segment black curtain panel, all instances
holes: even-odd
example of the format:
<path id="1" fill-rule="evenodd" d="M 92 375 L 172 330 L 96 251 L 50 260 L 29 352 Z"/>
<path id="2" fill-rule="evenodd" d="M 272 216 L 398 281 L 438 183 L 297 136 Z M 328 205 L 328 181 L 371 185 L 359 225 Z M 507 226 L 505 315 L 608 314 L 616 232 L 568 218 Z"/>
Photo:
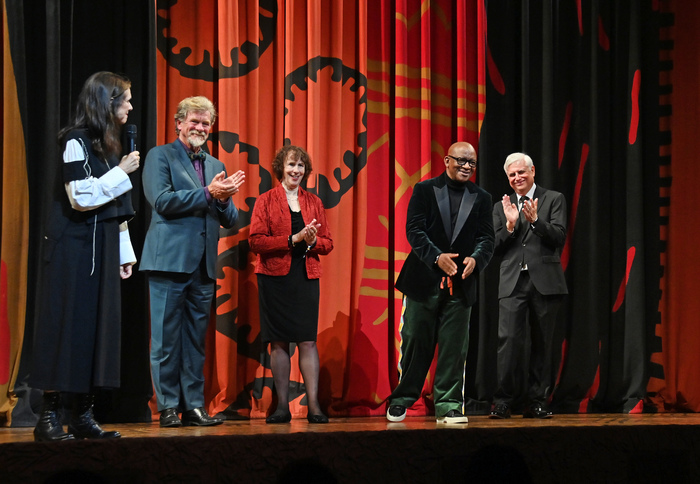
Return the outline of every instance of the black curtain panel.
<path id="1" fill-rule="evenodd" d="M 568 236 L 562 258 L 569 289 L 553 357 L 558 372 L 552 404 L 556 411 L 569 413 L 594 411 L 641 412 L 650 374 L 663 373 L 661 368 L 650 363 L 650 354 L 661 349 L 653 330 L 659 322 L 660 239 L 659 118 L 658 52 L 659 16 L 651 1 L 589 1 L 583 2 L 548 0 L 525 1 L 487 0 L 487 53 L 486 113 L 480 140 L 480 185 L 490 190 L 495 202 L 511 191 L 502 166 L 508 153 L 526 151 L 534 160 L 537 184 L 564 193 L 568 208 Z M 491 261 L 482 289 L 479 353 L 485 355 L 475 379 L 475 401 L 488 401 L 495 390 L 495 356 L 497 344 L 497 291 L 499 259 Z"/>
<path id="2" fill-rule="evenodd" d="M 29 248 L 27 319 L 20 370 L 15 387 L 20 401 L 13 411 L 13 426 L 34 425 L 39 394 L 26 386 L 32 343 L 35 308 L 43 303 L 37 299 L 36 290 L 40 283 L 40 259 L 43 228 L 52 198 L 60 194 L 61 153 L 56 137 L 59 129 L 68 123 L 83 83 L 94 72 L 106 70 L 125 74 L 132 82 L 133 109 L 128 122 L 137 125 L 139 134 L 137 148 L 144 153 L 155 144 L 155 3 L 141 0 L 38 0 L 32 1 L 6 0 L 12 60 L 16 75 L 19 102 L 26 143 L 31 225 Z M 95 412 L 104 422 L 151 420 L 147 403 L 152 392 L 148 357 L 149 329 L 147 307 L 147 291 L 143 276 L 136 270 L 133 276 L 122 283 L 122 372 L 120 389 L 99 394 Z M 134 206 L 138 214 L 129 225 L 136 254 L 140 254 L 146 224 L 139 172 L 132 176 Z"/>

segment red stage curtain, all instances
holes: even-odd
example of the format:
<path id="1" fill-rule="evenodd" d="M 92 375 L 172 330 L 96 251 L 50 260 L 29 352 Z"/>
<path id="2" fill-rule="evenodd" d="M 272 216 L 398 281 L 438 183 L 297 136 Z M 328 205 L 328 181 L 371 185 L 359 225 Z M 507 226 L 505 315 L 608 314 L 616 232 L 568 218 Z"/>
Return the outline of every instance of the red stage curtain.
<path id="1" fill-rule="evenodd" d="M 315 165 L 306 187 L 323 198 L 336 248 L 323 262 L 318 346 L 321 360 L 320 400 L 332 415 L 382 414 L 381 404 L 395 383 L 395 344 L 399 296 L 393 289 L 394 276 L 409 249 L 404 237 L 405 210 L 414 182 L 443 172 L 442 157 L 451 143 L 461 138 L 477 145 L 479 122 L 483 115 L 479 40 L 482 36 L 479 1 L 382 2 L 331 1 L 273 2 L 193 2 L 181 1 L 158 11 L 158 144 L 173 140 L 173 112 L 179 99 L 200 93 L 212 98 L 220 112 L 208 149 L 232 170 L 243 169 L 248 176 L 242 192 L 233 199 L 242 213 L 239 233 L 225 233 L 220 244 L 220 275 L 216 304 L 216 330 L 210 333 L 206 371 L 209 412 L 262 418 L 273 402 L 268 349 L 260 344 L 256 283 L 246 239 L 249 219 L 256 196 L 276 185 L 269 165 L 276 150 L 286 142 L 306 147 Z M 294 356 L 290 392 L 295 416 L 304 416 L 304 392 Z"/>
<path id="2" fill-rule="evenodd" d="M 397 365 L 402 294 L 393 289 L 393 284 L 410 250 L 405 234 L 406 212 L 413 186 L 419 181 L 441 174 L 444 170 L 443 158 L 454 141 L 468 141 L 478 150 L 478 134 L 484 111 L 484 64 L 482 56 L 485 34 L 482 1 L 402 1 L 384 0 L 370 3 L 368 15 L 369 26 L 368 59 L 369 103 L 368 134 L 369 157 L 368 161 L 369 197 L 367 218 L 368 232 L 366 262 L 360 304 L 361 319 L 356 323 L 365 333 L 369 325 L 377 335 L 369 341 L 388 340 L 385 347 L 364 345 L 378 357 L 379 370 L 376 400 L 385 399 L 398 381 Z M 432 368 L 421 397 L 411 409 L 409 415 L 422 415 L 432 411 Z"/>
<path id="3" fill-rule="evenodd" d="M 318 343 L 321 361 L 320 397 L 323 405 L 335 414 L 335 405 L 344 400 L 344 393 L 352 386 L 346 366 L 357 304 L 365 240 L 366 184 L 366 79 L 363 73 L 366 36 L 365 2 L 345 1 L 181 1 L 158 11 L 158 51 L 158 143 L 174 140 L 173 117 L 177 102 L 187 96 L 202 94 L 212 99 L 220 112 L 208 149 L 226 164 L 229 173 L 242 168 L 246 173 L 246 183 L 234 200 L 240 211 L 239 230 L 223 234 L 220 244 L 220 270 L 216 302 L 216 327 L 207 342 L 206 389 L 209 412 L 262 418 L 272 405 L 272 385 L 268 349 L 260 343 L 256 279 L 247 240 L 250 215 L 257 196 L 277 185 L 270 165 L 276 150 L 288 142 L 306 148 L 312 159 L 313 171 L 306 188 L 322 197 L 336 249 L 323 259 Z M 294 416 L 304 416 L 303 388 L 295 351 L 292 362 L 290 397 Z"/>
<path id="4" fill-rule="evenodd" d="M 694 175 L 700 143 L 697 133 L 697 120 L 700 116 L 700 86 L 697 82 L 700 68 L 697 52 L 699 38 L 697 26 L 700 21 L 700 5 L 696 2 L 660 2 L 661 7 L 675 15 L 661 38 L 667 50 L 661 57 L 668 69 L 660 80 L 664 88 L 661 92 L 661 104 L 667 107 L 661 128 L 673 134 L 660 149 L 660 156 L 671 159 L 671 165 L 663 166 L 661 176 L 672 177 L 672 183 L 663 189 L 661 196 L 670 198 L 669 208 L 661 215 L 668 218 L 668 226 L 662 228 L 661 237 L 668 245 L 662 264 L 665 268 L 660 284 L 662 295 L 659 308 L 663 320 L 656 333 L 664 341 L 661 351 L 652 355 L 652 361 L 663 367 L 663 378 L 650 378 L 648 389 L 651 398 L 659 411 L 700 411 L 700 381 L 698 377 L 700 366 L 700 302 L 698 285 L 700 266 L 696 241 L 700 238 L 700 227 L 693 222 L 697 204 L 697 179 Z"/>

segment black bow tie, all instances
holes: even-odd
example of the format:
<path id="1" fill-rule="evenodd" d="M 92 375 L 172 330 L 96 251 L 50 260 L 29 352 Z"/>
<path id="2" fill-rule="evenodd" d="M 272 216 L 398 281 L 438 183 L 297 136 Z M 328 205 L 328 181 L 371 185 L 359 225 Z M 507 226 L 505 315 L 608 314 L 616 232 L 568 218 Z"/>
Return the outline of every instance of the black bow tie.
<path id="1" fill-rule="evenodd" d="M 206 157 L 206 153 L 204 151 L 200 150 L 200 151 L 196 153 L 190 152 L 189 151 L 188 156 L 192 161 L 197 160 L 204 161 Z"/>

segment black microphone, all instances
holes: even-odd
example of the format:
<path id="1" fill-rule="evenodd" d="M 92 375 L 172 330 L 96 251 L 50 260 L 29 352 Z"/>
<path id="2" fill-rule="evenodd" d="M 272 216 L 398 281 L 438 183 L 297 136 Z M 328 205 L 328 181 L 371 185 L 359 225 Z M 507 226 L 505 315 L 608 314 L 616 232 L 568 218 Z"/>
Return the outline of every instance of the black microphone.
<path id="1" fill-rule="evenodd" d="M 128 146 L 128 153 L 130 153 L 137 150 L 136 149 L 137 128 L 135 124 L 130 124 L 125 126 L 126 135 Z"/>

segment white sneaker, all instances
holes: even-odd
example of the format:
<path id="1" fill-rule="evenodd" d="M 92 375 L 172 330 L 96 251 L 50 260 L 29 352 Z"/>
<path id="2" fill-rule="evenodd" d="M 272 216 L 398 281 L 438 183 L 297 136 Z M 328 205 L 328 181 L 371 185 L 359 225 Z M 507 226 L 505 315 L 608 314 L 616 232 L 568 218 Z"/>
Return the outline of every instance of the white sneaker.
<path id="1" fill-rule="evenodd" d="M 454 424 L 461 424 L 468 423 L 468 418 L 460 412 L 456 410 L 450 410 L 448 413 L 441 417 L 437 417 L 437 423 Z"/>
<path id="2" fill-rule="evenodd" d="M 403 420 L 406 416 L 406 407 L 399 405 L 390 405 L 387 410 L 386 417 L 391 422 L 399 422 Z"/>

